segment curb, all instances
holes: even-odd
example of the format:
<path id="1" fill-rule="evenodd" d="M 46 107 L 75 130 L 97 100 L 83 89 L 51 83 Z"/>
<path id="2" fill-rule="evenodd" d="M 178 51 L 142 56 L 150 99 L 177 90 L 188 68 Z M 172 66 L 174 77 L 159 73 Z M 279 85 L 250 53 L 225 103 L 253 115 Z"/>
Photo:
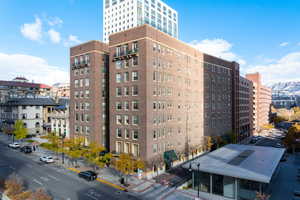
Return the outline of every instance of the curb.
<path id="1" fill-rule="evenodd" d="M 101 183 L 103 183 L 110 186 L 123 191 L 127 191 L 127 189 L 118 185 L 115 184 L 103 179 L 97 178 L 96 180 Z M 72 168 L 67 168 L 67 169 L 76 173 L 79 173 L 80 171 L 76 169 Z"/>

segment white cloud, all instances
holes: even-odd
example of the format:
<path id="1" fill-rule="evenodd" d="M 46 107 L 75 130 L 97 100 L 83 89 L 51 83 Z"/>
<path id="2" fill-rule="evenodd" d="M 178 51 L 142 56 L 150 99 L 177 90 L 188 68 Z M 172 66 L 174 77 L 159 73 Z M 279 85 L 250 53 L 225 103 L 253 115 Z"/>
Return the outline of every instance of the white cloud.
<path id="1" fill-rule="evenodd" d="M 280 59 L 272 63 L 263 65 L 249 66 L 247 72 L 247 73 L 260 72 L 262 75 L 264 83 L 269 84 L 275 83 L 277 82 L 296 81 L 300 81 L 299 73 L 300 71 L 300 52 L 294 52 L 288 54 Z"/>
<path id="2" fill-rule="evenodd" d="M 78 38 L 77 36 L 73 35 L 69 35 L 69 38 L 68 39 L 70 42 L 79 43 L 81 42 Z"/>
<path id="3" fill-rule="evenodd" d="M 31 23 L 26 24 L 26 23 L 21 26 L 21 32 L 24 37 L 34 41 L 40 41 L 42 37 L 42 22 L 40 18 L 39 17 L 35 17 L 35 22 L 30 24 Z"/>
<path id="4" fill-rule="evenodd" d="M 287 42 L 283 42 L 279 44 L 281 45 L 279 46 L 284 47 L 289 45 L 289 43 Z"/>
<path id="5" fill-rule="evenodd" d="M 63 24 L 63 20 L 58 17 L 50 17 L 48 20 L 48 24 L 51 26 L 59 25 Z"/>
<path id="6" fill-rule="evenodd" d="M 66 39 L 68 40 L 65 40 L 64 45 L 65 47 L 69 47 L 69 46 L 81 43 L 81 42 L 78 38 L 77 36 L 73 35 L 68 35 L 70 36 Z"/>
<path id="7" fill-rule="evenodd" d="M 0 80 L 10 80 L 17 76 L 25 76 L 28 80 L 33 80 L 38 83 L 43 83 L 51 85 L 58 82 L 69 82 L 69 73 L 65 70 L 64 70 L 57 66 L 53 66 L 48 64 L 46 60 L 42 58 L 29 55 L 19 54 L 10 54 L 0 53 L 0 70 L 6 73 L 0 73 Z"/>
<path id="8" fill-rule="evenodd" d="M 48 34 L 50 38 L 50 39 L 52 42 L 58 44 L 56 43 L 60 43 L 61 40 L 60 33 L 54 30 L 55 29 L 50 29 L 48 32 Z"/>
<path id="9" fill-rule="evenodd" d="M 219 57 L 226 60 L 232 61 L 236 61 L 242 65 L 246 65 L 246 61 L 241 58 L 230 50 L 232 50 L 232 44 L 227 41 L 223 39 L 204 39 L 206 40 L 198 41 L 193 41 L 192 40 L 191 45 L 196 48 L 200 51 L 214 56 Z"/>

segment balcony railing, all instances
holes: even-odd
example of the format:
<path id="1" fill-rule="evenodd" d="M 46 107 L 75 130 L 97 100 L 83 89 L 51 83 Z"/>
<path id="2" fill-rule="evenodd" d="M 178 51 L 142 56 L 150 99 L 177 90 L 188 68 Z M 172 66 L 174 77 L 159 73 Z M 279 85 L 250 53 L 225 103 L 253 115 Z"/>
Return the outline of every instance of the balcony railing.
<path id="1" fill-rule="evenodd" d="M 72 65 L 72 69 L 78 69 L 90 66 L 90 62 L 85 62 L 85 61 L 81 63 L 75 63 L 77 64 L 73 63 Z"/>
<path id="2" fill-rule="evenodd" d="M 125 59 L 129 59 L 133 57 L 138 56 L 138 49 L 136 49 L 138 48 L 126 51 L 121 51 L 121 52 L 117 54 L 116 52 L 113 57 L 113 61 L 123 60 Z"/>

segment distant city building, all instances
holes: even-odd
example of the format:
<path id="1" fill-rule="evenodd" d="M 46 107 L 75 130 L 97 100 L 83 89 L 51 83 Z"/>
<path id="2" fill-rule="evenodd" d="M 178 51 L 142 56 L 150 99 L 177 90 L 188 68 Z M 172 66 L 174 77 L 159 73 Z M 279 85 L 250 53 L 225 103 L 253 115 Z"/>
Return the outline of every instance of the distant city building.
<path id="1" fill-rule="evenodd" d="M 0 103 L 4 103 L 6 101 L 11 98 L 23 98 L 30 97 L 45 96 L 49 96 L 51 87 L 47 85 L 43 84 L 35 83 L 28 82 L 30 81 L 23 77 L 17 77 L 11 81 L 8 81 L 0 80 Z"/>
<path id="2" fill-rule="evenodd" d="M 252 87 L 251 82 L 240 78 L 238 63 L 226 61 L 200 52 L 188 45 L 148 25 L 144 25 L 135 28 L 111 35 L 109 41 L 109 45 L 98 41 L 91 41 L 71 48 L 70 86 L 71 90 L 70 109 L 70 137 L 82 136 L 86 139 L 86 143 L 95 142 L 102 144 L 114 153 L 129 153 L 146 161 L 148 170 L 168 169 L 177 159 L 181 162 L 194 155 L 198 154 L 204 145 L 206 136 L 222 136 L 234 133 L 242 135 L 240 139 L 251 134 L 251 109 L 245 107 L 250 105 Z"/>
<path id="3" fill-rule="evenodd" d="M 261 76 L 259 73 L 254 73 L 252 74 L 246 74 L 246 78 L 254 83 L 253 84 L 253 92 L 254 90 L 253 100 L 254 104 L 253 105 L 253 114 L 254 128 L 256 131 L 260 131 L 262 127 L 263 126 L 269 123 L 269 119 L 271 106 L 272 99 L 271 98 L 272 93 L 271 89 L 267 87 L 262 85 Z"/>
<path id="4" fill-rule="evenodd" d="M 272 105 L 275 106 L 273 107 L 278 109 L 281 108 L 291 109 L 292 107 L 299 106 L 298 102 L 297 101 L 297 96 L 278 95 L 273 93 L 272 96 Z"/>
<path id="5" fill-rule="evenodd" d="M 253 133 L 253 97 L 254 93 L 253 89 L 253 85 L 252 81 L 249 80 L 241 76 L 240 75 L 239 83 L 240 81 L 239 88 L 239 140 L 240 140 L 247 137 L 252 135 Z"/>
<path id="6" fill-rule="evenodd" d="M 28 134 L 35 135 L 44 134 L 48 133 L 51 129 L 50 123 L 51 123 L 50 113 L 52 112 L 52 108 L 57 105 L 53 99 L 49 98 L 14 98 L 0 104 L 0 120 L 2 128 L 12 128 L 16 120 L 21 120 L 24 122 L 24 126 L 28 129 Z"/>
<path id="7" fill-rule="evenodd" d="M 57 134 L 59 136 L 64 136 L 67 138 L 71 137 L 70 136 L 69 131 L 69 99 L 67 98 L 59 98 L 56 103 L 59 105 L 53 107 L 52 110 L 50 117 L 51 117 L 51 132 L 53 132 Z"/>
<path id="8" fill-rule="evenodd" d="M 103 41 L 108 44 L 109 40 L 109 36 L 112 34 L 132 28 L 145 24 L 148 24 L 157 29 L 168 34 L 173 37 L 178 38 L 178 15 L 177 11 L 173 9 L 161 0 L 103 0 Z"/>
<path id="9" fill-rule="evenodd" d="M 69 99 L 70 95 L 70 84 L 68 83 L 57 83 L 53 85 L 51 89 L 51 97 L 55 98 L 68 97 Z"/>

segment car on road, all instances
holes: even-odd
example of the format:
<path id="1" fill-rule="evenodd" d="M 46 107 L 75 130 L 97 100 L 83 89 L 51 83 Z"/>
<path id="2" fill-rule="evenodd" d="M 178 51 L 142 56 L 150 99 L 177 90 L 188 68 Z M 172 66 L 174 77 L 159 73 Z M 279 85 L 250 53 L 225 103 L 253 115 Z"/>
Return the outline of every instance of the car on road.
<path id="1" fill-rule="evenodd" d="M 96 173 L 92 171 L 83 171 L 78 174 L 79 177 L 84 179 L 88 181 L 93 181 L 97 179 L 97 173 Z"/>
<path id="2" fill-rule="evenodd" d="M 50 156 L 42 156 L 41 158 L 40 156 L 40 161 L 47 163 L 54 163 L 54 159 Z"/>
<path id="3" fill-rule="evenodd" d="M 16 143 L 12 143 L 8 145 L 8 147 L 16 149 L 16 148 L 20 148 L 20 144 L 15 142 Z"/>
<path id="4" fill-rule="evenodd" d="M 20 148 L 20 151 L 26 153 L 27 154 L 28 153 L 32 153 L 32 149 L 31 146 L 24 146 Z"/>

